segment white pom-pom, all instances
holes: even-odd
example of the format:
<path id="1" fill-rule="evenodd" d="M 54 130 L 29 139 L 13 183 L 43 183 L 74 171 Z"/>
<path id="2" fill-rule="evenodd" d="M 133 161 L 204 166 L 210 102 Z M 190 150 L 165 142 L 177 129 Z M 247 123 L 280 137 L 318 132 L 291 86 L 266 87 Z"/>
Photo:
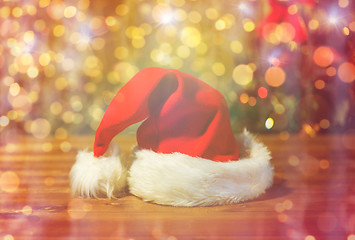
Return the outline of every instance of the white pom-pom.
<path id="1" fill-rule="evenodd" d="M 121 196 L 125 194 L 127 185 L 126 181 L 127 177 L 127 169 L 125 165 L 121 160 L 119 156 L 101 157 L 98 158 L 94 156 L 92 152 L 88 152 L 85 150 L 77 153 L 76 161 L 70 172 L 70 176 L 72 191 L 73 194 L 85 197 L 92 197 L 97 198 L 104 197 L 108 197 L 108 198 Z"/>

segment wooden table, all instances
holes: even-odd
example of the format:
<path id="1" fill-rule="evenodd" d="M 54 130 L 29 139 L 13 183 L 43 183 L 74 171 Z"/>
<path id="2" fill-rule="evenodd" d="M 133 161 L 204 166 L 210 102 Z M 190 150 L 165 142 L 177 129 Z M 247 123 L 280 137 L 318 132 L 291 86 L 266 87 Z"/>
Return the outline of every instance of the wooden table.
<path id="1" fill-rule="evenodd" d="M 73 137 L 63 140 L 51 138 L 40 140 L 23 136 L 12 137 L 11 141 L 4 139 L 0 149 L 0 238 L 5 240 L 16 239 L 165 239 L 169 240 L 182 239 L 301 239 L 309 240 L 320 239 L 340 239 L 355 240 L 355 135 L 323 135 L 312 138 L 305 136 L 297 135 L 281 140 L 279 135 L 258 136 L 269 148 L 272 152 L 275 173 L 274 185 L 262 196 L 255 200 L 234 205 L 198 208 L 183 208 L 162 206 L 145 202 L 133 196 L 128 196 L 118 199 L 79 199 L 71 196 L 68 178 L 68 173 L 74 161 L 77 150 L 92 146 L 93 137 Z M 134 137 L 123 136 L 115 139 L 120 143 L 122 150 L 128 154 L 130 149 L 135 143 Z"/>

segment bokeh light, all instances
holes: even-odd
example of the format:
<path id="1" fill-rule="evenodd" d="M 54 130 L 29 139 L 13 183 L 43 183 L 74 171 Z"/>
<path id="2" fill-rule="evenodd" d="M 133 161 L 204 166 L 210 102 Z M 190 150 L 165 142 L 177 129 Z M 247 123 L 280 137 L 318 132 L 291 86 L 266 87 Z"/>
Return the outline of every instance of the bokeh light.
<path id="1" fill-rule="evenodd" d="M 244 104 L 248 102 L 249 101 L 249 97 L 248 94 L 244 93 L 243 92 L 240 96 L 240 102 Z"/>
<path id="2" fill-rule="evenodd" d="M 196 28 L 192 27 L 186 27 L 182 29 L 180 37 L 181 41 L 187 46 L 191 48 L 197 47 L 200 44 L 201 40 L 201 33 Z"/>
<path id="3" fill-rule="evenodd" d="M 49 121 L 43 118 L 38 118 L 40 119 L 33 120 L 31 124 L 30 130 L 34 137 L 41 139 L 45 138 L 50 134 L 51 128 Z"/>
<path id="4" fill-rule="evenodd" d="M 33 210 L 31 206 L 26 205 L 26 206 L 23 207 L 22 212 L 25 216 L 28 216 L 32 214 Z"/>
<path id="5" fill-rule="evenodd" d="M 328 160 L 324 159 L 323 159 L 319 161 L 319 165 L 320 169 L 325 170 L 329 168 L 330 164 Z"/>
<path id="6" fill-rule="evenodd" d="M 13 235 L 9 234 L 5 234 L 7 235 L 4 235 L 3 240 L 14 240 L 14 239 Z"/>
<path id="7" fill-rule="evenodd" d="M 314 51 L 313 55 L 313 59 L 316 64 L 322 67 L 326 67 L 333 63 L 333 59 L 334 61 L 334 56 L 333 52 L 329 47 L 325 46 L 320 46 Z"/>
<path id="8" fill-rule="evenodd" d="M 338 3 L 339 7 L 344 8 L 348 7 L 349 3 L 349 0 L 338 0 Z"/>
<path id="9" fill-rule="evenodd" d="M 271 67 L 266 70 L 265 75 L 265 80 L 267 84 L 273 87 L 278 87 L 282 85 L 285 82 L 286 78 L 286 74 L 284 70 L 282 68 L 278 67 L 274 66 L 276 67 Z"/>
<path id="10" fill-rule="evenodd" d="M 264 87 L 260 87 L 258 90 L 258 94 L 260 98 L 266 98 L 268 94 L 268 92 L 266 88 Z"/>
<path id="11" fill-rule="evenodd" d="M 332 66 L 330 68 L 329 66 L 326 70 L 326 74 L 331 77 L 335 76 L 337 72 L 336 68 Z"/>
<path id="12" fill-rule="evenodd" d="M 9 123 L 10 121 L 8 117 L 6 116 L 1 116 L 0 119 L 0 126 L 2 127 L 6 127 Z"/>
<path id="13" fill-rule="evenodd" d="M 314 30 L 318 29 L 319 25 L 319 21 L 316 19 L 311 19 L 308 24 L 308 26 L 310 30 Z"/>
<path id="14" fill-rule="evenodd" d="M 195 76 L 221 91 L 228 100 L 233 128 L 240 129 L 246 121 L 252 120 L 249 128 L 253 131 L 265 131 L 264 120 L 271 116 L 275 122 L 270 131 L 289 133 L 304 131 L 314 135 L 319 131 L 344 131 L 353 128 L 354 121 L 350 113 L 354 106 L 353 96 L 354 72 L 354 43 L 355 22 L 349 12 L 353 8 L 350 0 L 338 0 L 335 5 L 324 2 L 311 4 L 307 1 L 282 1 L 283 11 L 276 14 L 270 1 L 241 1 L 232 5 L 221 1 L 209 6 L 202 1 L 176 0 L 172 1 L 108 2 L 85 0 L 70 2 L 41 0 L 24 4 L 15 1 L 4 1 L 0 7 L 0 94 L 2 103 L 0 109 L 0 132 L 5 135 L 14 133 L 28 134 L 40 139 L 44 139 L 53 135 L 63 142 L 68 140 L 71 134 L 93 134 L 100 121 L 104 111 L 118 90 L 136 73 L 141 69 L 152 66 L 177 69 Z M 333 102 L 329 98 L 342 96 L 347 109 L 333 117 L 319 116 L 321 112 L 330 112 L 338 106 L 321 104 L 323 111 L 308 112 L 299 104 L 306 93 L 317 94 L 326 102 Z M 41 147 L 44 152 L 50 152 L 55 147 L 45 144 Z M 314 97 L 307 106 L 315 106 L 320 103 Z M 61 151 L 71 151 L 69 144 L 63 144 Z"/>
<path id="15" fill-rule="evenodd" d="M 290 157 L 289 155 L 288 161 L 289 165 L 293 166 L 294 167 L 298 166 L 300 164 L 300 160 L 297 156 L 293 155 L 291 155 Z"/>
<path id="16" fill-rule="evenodd" d="M 323 129 L 328 129 L 330 126 L 330 121 L 327 119 L 322 119 L 320 122 L 320 127 Z"/>
<path id="17" fill-rule="evenodd" d="M 92 207 L 92 205 L 88 203 L 87 203 L 82 199 L 72 199 L 68 204 L 68 209 L 67 211 L 70 218 L 75 219 L 81 219 L 85 217 L 87 213 L 87 212 L 91 211 Z"/>
<path id="18" fill-rule="evenodd" d="M 20 180 L 18 176 L 15 172 L 11 171 L 5 171 L 7 172 L 0 173 L 0 189 L 5 192 L 10 193 L 17 191 L 20 184 Z"/>
<path id="19" fill-rule="evenodd" d="M 273 118 L 270 118 L 270 117 L 266 119 L 265 124 L 266 129 L 270 129 L 274 126 L 274 122 Z"/>
<path id="20" fill-rule="evenodd" d="M 241 64 L 240 64 L 233 69 L 233 80 L 238 84 L 242 86 L 248 85 L 253 79 L 253 71 L 249 65 Z"/>
<path id="21" fill-rule="evenodd" d="M 316 240 L 316 238 L 312 235 L 308 235 L 303 239 L 306 240 Z"/>
<path id="22" fill-rule="evenodd" d="M 338 69 L 338 75 L 341 81 L 342 80 L 344 82 L 349 83 L 354 81 L 355 79 L 355 66 L 353 63 L 349 62 L 345 62 L 341 64 Z"/>
<path id="23" fill-rule="evenodd" d="M 325 87 L 325 83 L 324 80 L 319 79 L 317 80 L 316 80 L 314 84 L 316 89 L 320 90 L 324 88 Z"/>

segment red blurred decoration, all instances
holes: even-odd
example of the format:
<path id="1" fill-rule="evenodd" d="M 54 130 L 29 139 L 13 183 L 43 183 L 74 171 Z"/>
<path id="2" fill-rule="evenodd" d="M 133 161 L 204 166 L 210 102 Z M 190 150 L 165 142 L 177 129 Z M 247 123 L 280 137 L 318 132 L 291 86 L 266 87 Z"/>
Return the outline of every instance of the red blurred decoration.
<path id="1" fill-rule="evenodd" d="M 299 3 L 297 4 L 307 5 L 312 7 L 314 4 L 313 0 L 298 0 L 283 2 L 276 0 L 269 0 L 269 4 L 271 8 L 271 12 L 263 19 L 259 25 L 258 33 L 260 38 L 263 38 L 263 33 L 265 26 L 271 23 L 280 23 L 284 22 L 289 23 L 293 26 L 295 31 L 295 35 L 293 41 L 299 43 L 303 43 L 308 39 L 308 35 L 305 24 L 302 17 L 297 12 L 293 14 L 289 14 L 289 7 L 293 4 Z"/>
<path id="2" fill-rule="evenodd" d="M 268 92 L 266 88 L 264 87 L 260 87 L 258 90 L 258 94 L 260 98 L 266 98 L 268 94 Z"/>

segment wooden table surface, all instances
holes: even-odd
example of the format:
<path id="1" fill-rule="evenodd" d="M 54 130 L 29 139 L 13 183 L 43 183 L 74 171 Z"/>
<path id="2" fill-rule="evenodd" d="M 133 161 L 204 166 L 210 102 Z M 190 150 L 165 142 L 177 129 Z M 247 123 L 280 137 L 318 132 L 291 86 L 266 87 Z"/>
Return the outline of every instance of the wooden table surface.
<path id="1" fill-rule="evenodd" d="M 145 202 L 135 196 L 128 196 L 118 199 L 82 199 L 71 196 L 68 177 L 69 171 L 75 159 L 76 152 L 92 145 L 94 137 L 72 137 L 68 139 L 57 139 L 51 138 L 40 140 L 23 136 L 13 136 L 11 140 L 1 139 L 0 156 L 0 239 L 9 240 L 16 239 L 165 239 L 169 240 L 184 239 L 301 239 L 309 240 L 320 239 L 338 239 L 355 240 L 355 135 L 324 135 L 313 137 L 297 135 L 281 140 L 279 135 L 263 135 L 258 137 L 272 150 L 272 162 L 275 167 L 274 185 L 263 195 L 255 200 L 234 205 L 198 208 L 185 208 L 162 206 Z M 134 137 L 121 136 L 115 139 L 127 155 L 135 142 Z"/>

